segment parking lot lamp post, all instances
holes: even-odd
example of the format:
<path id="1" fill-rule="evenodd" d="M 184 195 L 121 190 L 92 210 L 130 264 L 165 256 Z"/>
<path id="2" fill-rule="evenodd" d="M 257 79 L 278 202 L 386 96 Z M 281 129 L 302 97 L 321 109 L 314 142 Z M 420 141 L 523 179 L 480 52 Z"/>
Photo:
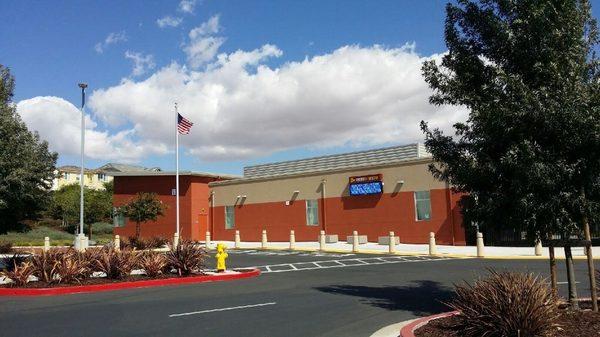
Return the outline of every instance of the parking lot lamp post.
<path id="1" fill-rule="evenodd" d="M 81 238 L 84 234 L 83 224 L 84 220 L 84 156 L 85 134 L 85 115 L 84 111 L 85 99 L 85 89 L 89 86 L 85 83 L 79 83 L 78 85 L 81 90 L 81 151 L 80 183 L 80 221 L 79 236 L 77 241 L 81 246 L 82 242 Z M 79 247 L 80 249 L 84 249 L 84 247 Z"/>

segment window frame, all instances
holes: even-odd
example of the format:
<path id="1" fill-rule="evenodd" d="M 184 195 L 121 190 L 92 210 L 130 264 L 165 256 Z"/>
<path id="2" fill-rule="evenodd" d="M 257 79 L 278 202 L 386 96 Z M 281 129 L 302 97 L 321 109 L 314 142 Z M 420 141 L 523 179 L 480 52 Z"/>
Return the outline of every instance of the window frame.
<path id="1" fill-rule="evenodd" d="M 430 221 L 432 217 L 431 195 L 431 191 L 429 190 L 425 190 L 423 191 L 414 191 L 413 196 L 414 200 L 415 220 L 416 221 Z M 424 201 L 428 201 L 429 216 L 427 218 L 419 219 L 419 201 L 423 202 Z M 427 191 L 428 197 L 427 199 L 422 198 L 418 198 L 417 194 L 419 193 L 423 193 Z"/>
<path id="2" fill-rule="evenodd" d="M 305 213 L 306 221 L 305 221 L 307 226 L 315 227 L 320 225 L 319 212 L 319 204 L 318 199 L 308 199 L 306 200 L 305 201 Z M 315 216 L 314 216 L 316 223 L 309 223 L 309 210 L 315 212 Z M 314 206 L 309 206 L 309 202 L 312 205 Z"/>
<path id="3" fill-rule="evenodd" d="M 224 206 L 224 217 L 225 215 L 224 228 L 227 229 L 234 229 L 235 227 L 235 206 Z M 228 214 L 229 214 L 228 210 L 230 210 L 231 214 L 231 221 L 230 225 L 228 220 L 229 219 Z"/>

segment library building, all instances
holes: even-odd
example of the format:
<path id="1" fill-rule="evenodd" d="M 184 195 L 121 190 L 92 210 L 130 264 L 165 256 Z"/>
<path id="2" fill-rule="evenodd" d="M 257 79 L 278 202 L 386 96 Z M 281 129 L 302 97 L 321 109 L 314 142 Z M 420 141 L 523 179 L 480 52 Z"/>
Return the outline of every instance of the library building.
<path id="1" fill-rule="evenodd" d="M 465 232 L 458 202 L 461 195 L 454 194 L 446 183 L 436 180 L 427 168 L 433 161 L 421 143 L 407 145 L 244 167 L 243 176 L 224 175 L 199 172 L 180 172 L 180 212 L 181 236 L 203 241 L 205 232 L 210 232 L 213 239 L 233 241 L 237 229 L 243 241 L 260 241 L 263 229 L 267 231 L 269 241 L 289 241 L 290 230 L 294 230 L 297 241 L 317 241 L 320 230 L 329 235 L 337 235 L 342 242 L 354 231 L 367 236 L 368 241 L 373 242 L 393 231 L 401 243 L 428 243 L 429 232 L 435 232 L 438 244 L 465 245 Z M 114 178 L 115 186 L 114 205 L 119 206 L 138 192 L 155 192 L 167 206 L 166 214 L 155 222 L 143 224 L 142 236 L 171 236 L 175 228 L 175 176 L 173 172 L 118 173 Z M 115 234 L 127 236 L 135 233 L 135 225 L 126 219 L 116 219 Z"/>

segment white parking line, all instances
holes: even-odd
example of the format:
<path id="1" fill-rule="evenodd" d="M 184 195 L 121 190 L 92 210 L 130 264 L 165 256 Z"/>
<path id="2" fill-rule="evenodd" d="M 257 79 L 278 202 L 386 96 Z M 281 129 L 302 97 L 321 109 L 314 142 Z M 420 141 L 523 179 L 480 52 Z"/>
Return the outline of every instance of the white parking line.
<path id="1" fill-rule="evenodd" d="M 176 317 L 187 316 L 191 315 L 207 313 L 225 311 L 233 310 L 250 308 L 274 305 L 277 303 L 275 302 L 268 302 L 270 303 L 266 303 L 247 305 L 239 306 L 223 308 L 206 310 L 199 311 L 174 314 L 169 315 L 170 318 Z"/>
<path id="2" fill-rule="evenodd" d="M 261 269 L 261 273 L 276 273 L 296 271 L 310 270 L 336 268 L 388 264 L 399 263 L 422 262 L 449 260 L 453 258 L 418 259 L 408 259 L 400 256 L 398 257 L 392 257 L 380 258 L 376 257 L 372 258 L 360 258 L 336 260 L 324 260 L 308 262 L 287 263 L 270 265 L 259 266 L 253 267 Z"/>

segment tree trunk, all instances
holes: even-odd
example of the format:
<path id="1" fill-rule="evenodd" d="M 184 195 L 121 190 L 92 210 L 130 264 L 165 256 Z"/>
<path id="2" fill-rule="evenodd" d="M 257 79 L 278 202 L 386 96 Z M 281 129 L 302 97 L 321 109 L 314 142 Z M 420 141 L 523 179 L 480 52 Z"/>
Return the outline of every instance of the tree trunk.
<path id="1" fill-rule="evenodd" d="M 595 270 L 592 251 L 591 239 L 591 235 L 589 226 L 589 222 L 586 211 L 587 205 L 586 197 L 584 188 L 581 192 L 582 199 L 584 203 L 584 210 L 582 216 L 582 220 L 585 236 L 585 240 L 590 242 L 590 245 L 585 247 L 586 254 L 587 256 L 588 272 L 593 311 L 598 312 L 598 302 L 596 282 L 595 275 Z"/>
<path id="2" fill-rule="evenodd" d="M 558 296 L 557 281 L 556 263 L 554 246 L 551 245 L 547 248 L 549 248 L 550 267 L 552 292 L 553 292 L 555 296 Z"/>
<path id="3" fill-rule="evenodd" d="M 141 226 L 140 222 L 136 222 L 136 238 L 139 238 L 141 234 Z"/>
<path id="4" fill-rule="evenodd" d="M 578 302 L 574 270 L 572 252 L 570 246 L 566 245 L 564 248 L 565 254 L 565 259 L 567 271 L 568 288 L 569 296 L 569 302 L 571 305 L 572 309 L 579 309 Z"/>

